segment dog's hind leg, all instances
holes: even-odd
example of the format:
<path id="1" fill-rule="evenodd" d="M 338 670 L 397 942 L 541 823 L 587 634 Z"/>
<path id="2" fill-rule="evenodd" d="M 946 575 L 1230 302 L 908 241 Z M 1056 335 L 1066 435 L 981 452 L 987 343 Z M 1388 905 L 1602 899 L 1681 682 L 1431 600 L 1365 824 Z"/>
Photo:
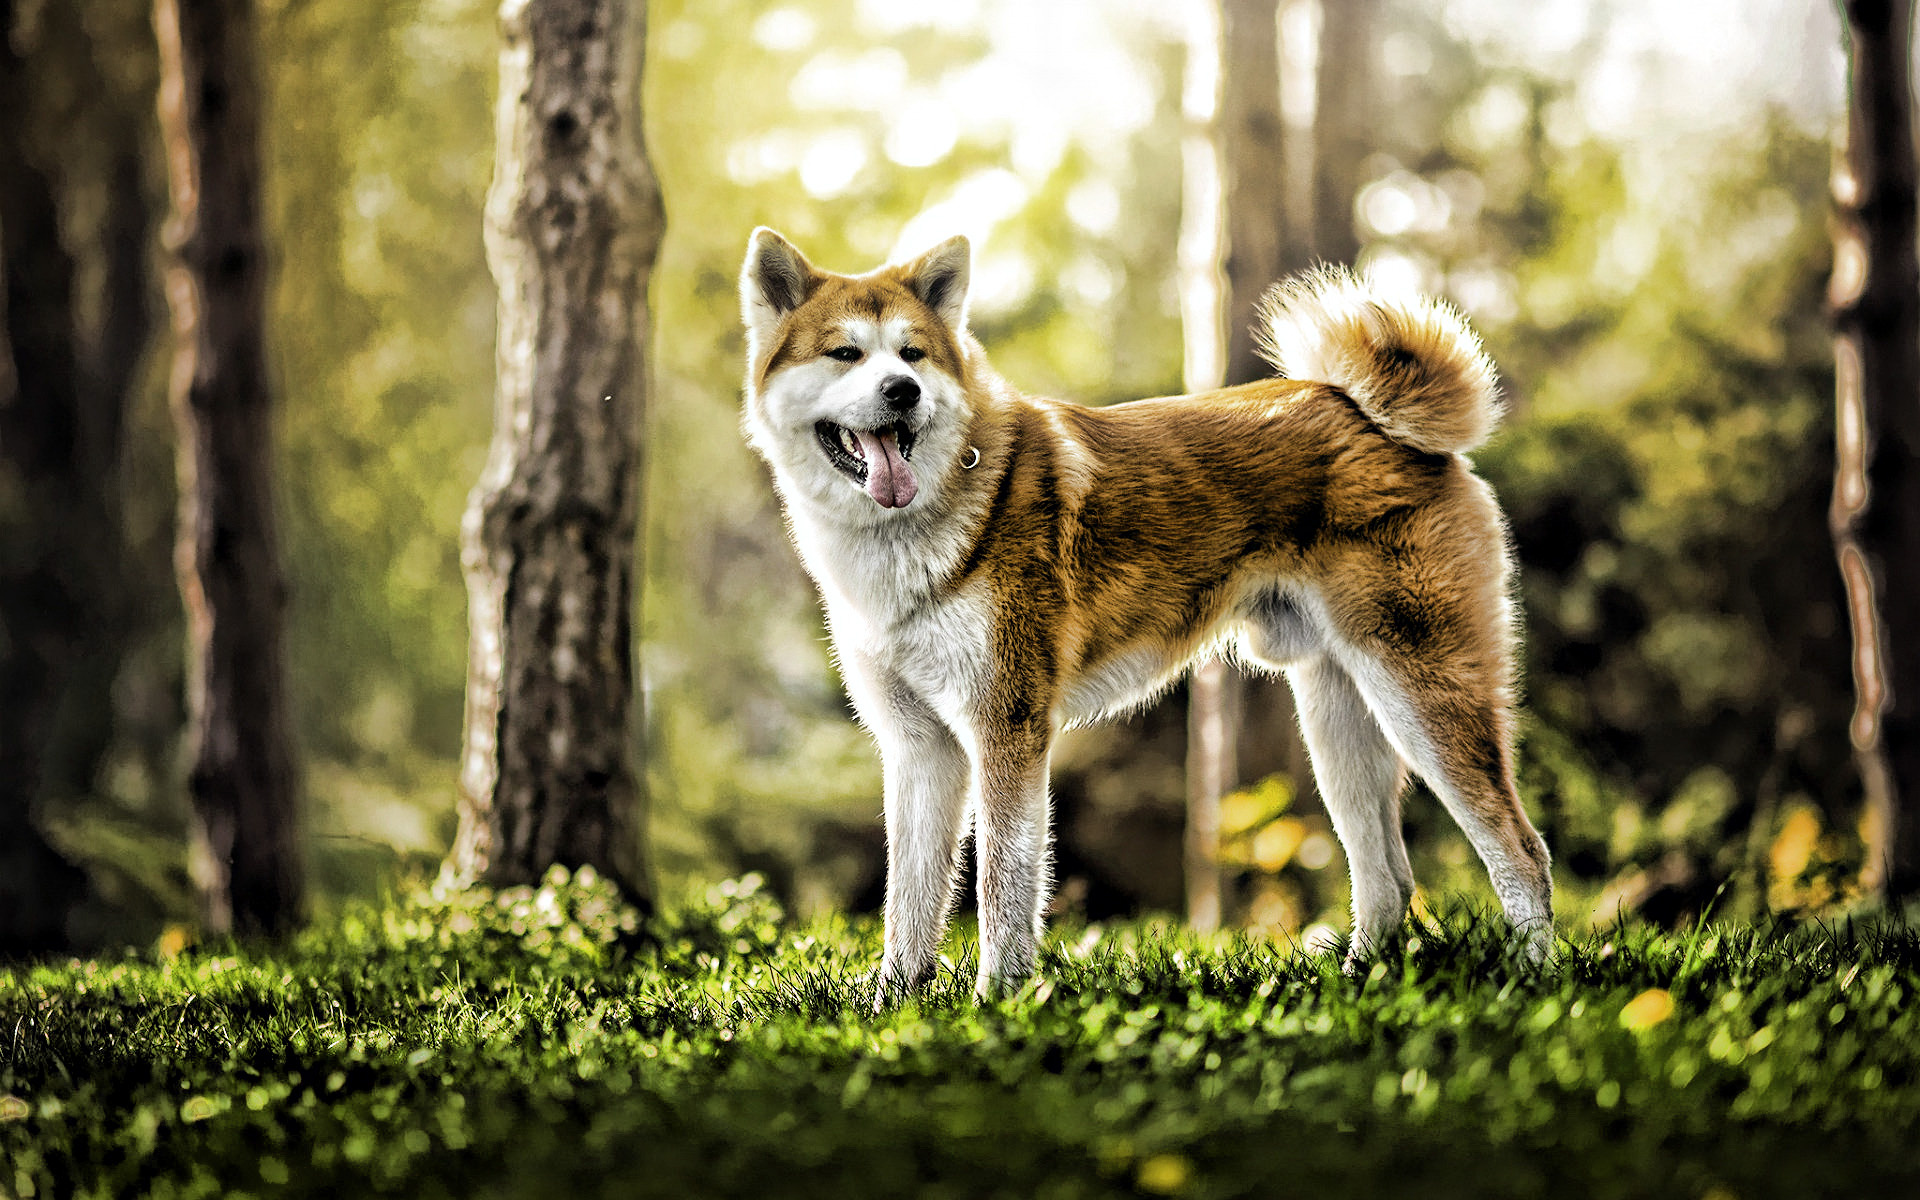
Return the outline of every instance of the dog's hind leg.
<path id="1" fill-rule="evenodd" d="M 1441 800 L 1483 862 L 1506 915 L 1536 961 L 1546 957 L 1552 945 L 1552 889 L 1548 849 L 1520 804 L 1514 781 L 1511 744 L 1511 714 L 1492 696 L 1485 695 L 1464 682 L 1479 673 L 1468 669 L 1449 671 L 1444 663 L 1421 671 L 1390 672 L 1383 663 L 1359 651 L 1348 651 L 1343 662 L 1390 739 Z"/>
<path id="2" fill-rule="evenodd" d="M 1364 958 L 1374 946 L 1400 928 L 1413 893 L 1414 881 L 1401 826 L 1400 795 L 1406 778 L 1402 760 L 1383 732 L 1351 678 L 1330 656 L 1319 654 L 1288 669 L 1304 736 L 1323 800 L 1346 855 L 1351 879 L 1353 923 L 1348 962 Z"/>
<path id="3" fill-rule="evenodd" d="M 952 731 L 897 679 L 843 657 L 844 673 L 863 719 L 880 745 L 883 762 L 887 848 L 884 951 L 875 1003 L 877 1008 L 925 984 L 932 977 L 954 897 L 959 871 L 959 854 L 970 776 L 968 757 Z"/>

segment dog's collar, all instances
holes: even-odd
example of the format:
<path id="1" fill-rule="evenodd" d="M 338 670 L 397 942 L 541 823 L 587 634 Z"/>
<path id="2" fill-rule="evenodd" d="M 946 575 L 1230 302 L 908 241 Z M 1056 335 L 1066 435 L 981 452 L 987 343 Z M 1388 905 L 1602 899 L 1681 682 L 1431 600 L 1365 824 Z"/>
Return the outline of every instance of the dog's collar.
<path id="1" fill-rule="evenodd" d="M 970 460 L 966 461 L 961 464 L 963 470 L 971 470 L 978 466 L 981 459 L 981 452 L 977 447 L 969 446 L 968 450 L 971 456 Z"/>

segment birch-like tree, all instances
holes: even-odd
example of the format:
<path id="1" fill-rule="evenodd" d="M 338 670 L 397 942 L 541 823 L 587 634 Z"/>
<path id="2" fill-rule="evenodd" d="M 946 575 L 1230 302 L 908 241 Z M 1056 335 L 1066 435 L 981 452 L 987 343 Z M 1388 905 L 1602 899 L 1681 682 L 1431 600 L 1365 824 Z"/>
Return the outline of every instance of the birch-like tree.
<path id="1" fill-rule="evenodd" d="M 660 196 L 644 147 L 639 100 L 646 16 L 643 0 L 504 0 L 495 176 L 487 205 L 487 252 L 499 293 L 495 427 L 488 462 L 469 504 L 462 536 L 471 628 L 460 831 L 447 868 L 452 878 L 516 884 L 537 879 L 550 865 L 594 866 L 644 901 L 650 895 L 642 850 L 642 796 L 634 759 L 635 544 L 640 480 L 640 426 L 646 390 L 646 288 L 665 222 Z"/>
<path id="2" fill-rule="evenodd" d="M 1843 6 L 1850 43 L 1849 116 L 1844 157 L 1837 159 L 1833 191 L 1837 214 L 1830 300 L 1834 314 L 1837 394 L 1836 467 L 1830 519 L 1851 619 L 1856 705 L 1850 729 L 1865 790 L 1867 856 L 1864 885 L 1895 900 L 1920 893 L 1920 265 L 1916 259 L 1916 171 L 1912 121 L 1911 0 L 1847 0 Z"/>

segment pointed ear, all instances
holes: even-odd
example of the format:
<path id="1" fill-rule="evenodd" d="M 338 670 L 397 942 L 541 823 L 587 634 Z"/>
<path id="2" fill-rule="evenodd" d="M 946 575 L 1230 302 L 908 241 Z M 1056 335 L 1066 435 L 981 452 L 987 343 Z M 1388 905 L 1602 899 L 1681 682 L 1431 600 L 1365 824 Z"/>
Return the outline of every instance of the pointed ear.
<path id="1" fill-rule="evenodd" d="M 907 284 L 944 322 L 957 331 L 965 328 L 970 271 L 970 244 L 965 236 L 956 236 L 899 268 Z"/>
<path id="2" fill-rule="evenodd" d="M 821 280 L 822 275 L 797 248 L 776 232 L 760 226 L 751 235 L 740 281 L 742 315 L 750 336 L 759 345 L 770 337 L 781 318 L 800 306 Z"/>

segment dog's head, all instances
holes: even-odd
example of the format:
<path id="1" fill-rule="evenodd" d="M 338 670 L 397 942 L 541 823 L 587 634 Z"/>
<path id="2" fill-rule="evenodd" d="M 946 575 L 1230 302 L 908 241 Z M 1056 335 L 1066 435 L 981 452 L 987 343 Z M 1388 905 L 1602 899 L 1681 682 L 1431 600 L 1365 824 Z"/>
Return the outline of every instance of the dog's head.
<path id="1" fill-rule="evenodd" d="M 965 322 L 970 253 L 965 237 L 955 237 L 912 261 L 853 277 L 820 271 L 778 233 L 760 227 L 751 236 L 740 285 L 748 353 L 745 425 L 750 443 L 770 462 L 788 500 L 805 499 L 845 518 L 871 520 L 937 504 L 937 493 L 965 453 L 968 425 Z"/>

